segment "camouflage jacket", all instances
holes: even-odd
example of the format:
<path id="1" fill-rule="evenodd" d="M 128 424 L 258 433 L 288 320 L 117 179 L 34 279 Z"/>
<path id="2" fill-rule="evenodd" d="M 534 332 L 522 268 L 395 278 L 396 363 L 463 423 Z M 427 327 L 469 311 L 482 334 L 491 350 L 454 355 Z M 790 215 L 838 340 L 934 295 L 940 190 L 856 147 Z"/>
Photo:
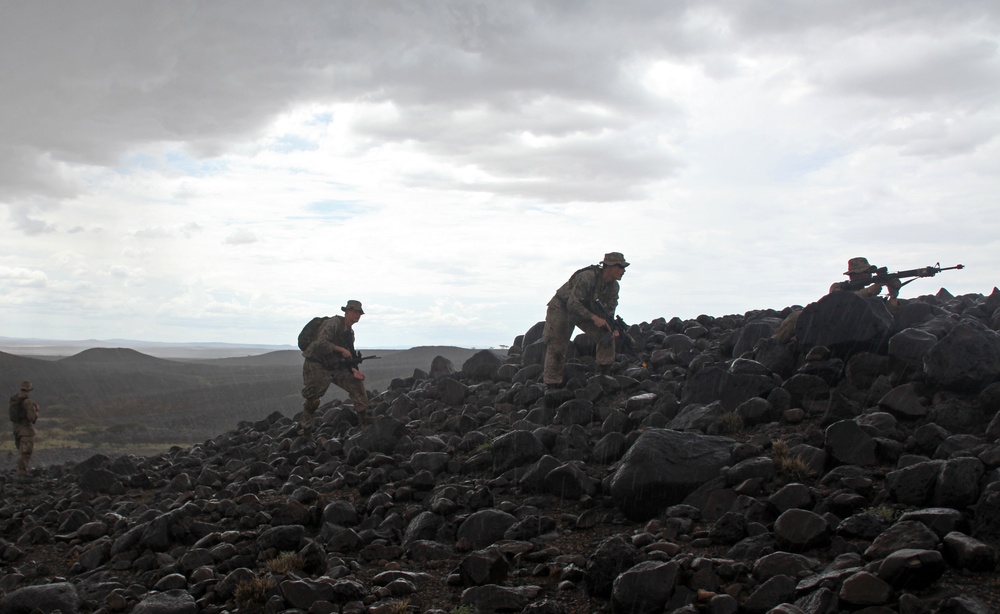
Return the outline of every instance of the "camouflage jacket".
<path id="1" fill-rule="evenodd" d="M 549 302 L 547 307 L 561 309 L 567 312 L 571 320 L 575 322 L 590 320 L 594 314 L 592 306 L 594 300 L 600 300 L 613 319 L 617 307 L 620 287 L 618 282 L 613 280 L 605 283 L 601 267 L 592 266 L 576 271 L 564 285 L 560 287 Z"/>
<path id="2" fill-rule="evenodd" d="M 21 407 L 24 412 L 24 419 L 14 423 L 17 424 L 34 424 L 38 419 L 37 407 L 35 403 L 26 392 L 22 391 L 16 394 L 14 398 L 19 398 Z"/>
<path id="3" fill-rule="evenodd" d="M 347 328 L 343 316 L 333 316 L 326 320 L 319 329 L 316 340 L 302 353 L 307 360 L 312 360 L 320 363 L 329 369 L 348 368 L 349 366 L 341 353 L 335 350 L 334 345 L 348 349 L 352 354 L 356 354 L 355 349 L 355 335 L 353 329 Z"/>
<path id="4" fill-rule="evenodd" d="M 872 284 L 864 288 L 855 291 L 855 294 L 862 297 L 867 297 L 878 296 L 882 290 L 882 286 L 879 284 Z M 844 291 L 849 287 L 850 282 L 834 282 L 830 288 L 829 293 Z"/>

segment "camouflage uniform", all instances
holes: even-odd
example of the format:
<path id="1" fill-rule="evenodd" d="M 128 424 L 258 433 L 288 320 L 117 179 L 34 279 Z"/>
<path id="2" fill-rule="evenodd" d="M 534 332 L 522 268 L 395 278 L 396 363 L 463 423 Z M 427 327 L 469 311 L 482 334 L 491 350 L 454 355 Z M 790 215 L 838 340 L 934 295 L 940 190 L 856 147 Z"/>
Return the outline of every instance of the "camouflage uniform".
<path id="1" fill-rule="evenodd" d="M 11 403 L 19 406 L 23 412 L 22 420 L 12 421 L 15 445 L 19 453 L 17 465 L 17 472 L 21 474 L 27 473 L 29 461 L 33 453 L 34 441 L 36 433 L 34 425 L 38 417 L 38 405 L 30 398 L 28 393 L 33 389 L 29 381 L 24 381 L 21 386 L 21 390 L 11 398 Z"/>
<path id="2" fill-rule="evenodd" d="M 787 343 L 795 339 L 795 327 L 798 319 L 801 314 L 801 310 L 792 313 L 777 327 L 771 338 L 782 343 Z M 868 273 L 875 268 L 863 257 L 856 257 L 848 260 L 848 270 L 843 274 L 854 275 Z M 864 298 L 875 297 L 881 293 L 883 286 L 879 284 L 871 284 L 866 287 L 854 291 L 855 294 Z M 853 282 L 849 281 L 843 282 L 834 282 L 829 289 L 828 294 L 851 290 Z M 896 307 L 896 301 L 891 291 L 888 305 L 890 312 L 894 312 Z"/>
<path id="3" fill-rule="evenodd" d="M 347 392 L 354 406 L 355 411 L 364 414 L 368 408 L 368 400 L 363 381 L 357 379 L 353 376 L 352 367 L 348 364 L 340 353 L 333 349 L 334 345 L 345 348 L 354 353 L 355 334 L 353 330 L 346 327 L 344 316 L 333 316 L 325 321 L 320 328 L 316 339 L 304 352 L 303 378 L 304 386 L 301 393 L 304 399 L 301 427 L 307 432 L 314 426 L 314 415 L 320 404 L 321 398 L 327 391 L 331 382 Z"/>
<path id="4" fill-rule="evenodd" d="M 849 276 L 865 274 L 869 275 L 875 271 L 876 267 L 870 264 L 866 258 L 862 257 L 855 257 L 848 260 L 848 269 L 844 274 Z M 883 289 L 883 285 L 874 283 L 853 292 L 859 296 L 864 297 L 871 297 L 878 296 Z M 831 285 L 829 293 L 841 291 L 850 290 L 852 281 L 845 282 L 836 282 Z M 895 292 L 898 292 L 899 286 L 898 284 L 889 288 L 890 292 L 890 299 L 894 298 Z"/>
<path id="5" fill-rule="evenodd" d="M 596 361 L 598 365 L 604 367 L 611 365 L 615 357 L 615 345 L 609 330 L 600 328 L 593 323 L 592 318 L 595 314 L 592 310 L 593 300 L 600 300 L 612 318 L 617 307 L 620 287 L 617 281 L 604 281 L 601 267 L 593 266 L 579 270 L 560 288 L 548 303 L 543 336 L 546 343 L 546 354 L 542 381 L 549 386 L 563 384 L 565 353 L 575 326 L 597 341 Z"/>

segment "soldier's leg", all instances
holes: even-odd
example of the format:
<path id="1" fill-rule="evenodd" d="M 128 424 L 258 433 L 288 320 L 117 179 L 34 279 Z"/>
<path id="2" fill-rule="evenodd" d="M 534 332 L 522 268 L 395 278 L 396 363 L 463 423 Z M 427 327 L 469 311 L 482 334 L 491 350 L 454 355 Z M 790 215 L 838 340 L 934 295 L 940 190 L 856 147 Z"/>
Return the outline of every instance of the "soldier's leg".
<path id="1" fill-rule="evenodd" d="M 543 370 L 543 382 L 547 385 L 562 385 L 564 378 L 564 367 L 566 351 L 572 332 L 573 325 L 568 322 L 567 314 L 560 309 L 549 307 L 547 311 L 543 333 L 543 338 L 546 343 L 546 352 Z"/>
<path id="2" fill-rule="evenodd" d="M 614 362 L 616 355 L 616 344 L 613 335 L 609 334 L 609 330 L 605 328 L 600 328 L 589 321 L 578 325 L 588 336 L 596 341 L 596 353 L 595 357 L 598 368 L 603 373 L 607 372 Z"/>
<path id="3" fill-rule="evenodd" d="M 332 374 L 333 383 L 345 390 L 348 394 L 353 405 L 355 411 L 360 414 L 366 414 L 369 406 L 369 402 L 363 381 L 355 378 L 351 371 L 339 370 Z"/>
<path id="4" fill-rule="evenodd" d="M 33 450 L 34 437 L 28 436 L 22 436 L 17 439 L 17 444 L 19 452 L 17 471 L 22 474 L 27 473 Z"/>
<path id="5" fill-rule="evenodd" d="M 795 311 L 788 315 L 774 331 L 772 338 L 780 343 L 787 343 L 791 341 L 795 338 L 795 330 L 798 318 L 803 311 Z"/>
<path id="6" fill-rule="evenodd" d="M 303 404 L 303 409 L 300 421 L 300 426 L 303 433 L 311 433 L 314 426 L 315 418 L 315 413 L 318 409 L 321 403 L 321 398 L 313 398 L 311 399 L 306 399 Z"/>
<path id="7" fill-rule="evenodd" d="M 303 431 L 308 432 L 313 428 L 315 413 L 321 403 L 321 398 L 328 389 L 330 382 L 330 374 L 321 364 L 311 361 L 305 361 L 303 367 L 303 385 L 302 395 L 304 399 L 302 415 L 300 421 L 300 425 Z"/>

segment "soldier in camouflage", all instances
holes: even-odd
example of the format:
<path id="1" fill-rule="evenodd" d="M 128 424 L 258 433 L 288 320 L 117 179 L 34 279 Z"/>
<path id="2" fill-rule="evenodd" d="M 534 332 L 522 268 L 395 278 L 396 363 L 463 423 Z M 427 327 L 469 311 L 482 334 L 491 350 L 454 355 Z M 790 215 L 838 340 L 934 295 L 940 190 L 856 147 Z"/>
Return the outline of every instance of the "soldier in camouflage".
<path id="1" fill-rule="evenodd" d="M 848 270 L 843 274 L 849 277 L 849 282 L 836 282 L 830 286 L 829 293 L 846 290 L 853 283 L 861 283 L 872 279 L 877 268 L 864 257 L 849 258 L 848 265 Z M 901 285 L 899 279 L 892 279 L 887 285 L 888 301 L 891 306 L 898 306 L 898 295 Z M 854 292 L 859 296 L 866 297 L 878 296 L 882 292 L 883 284 L 873 283 Z"/>
<path id="2" fill-rule="evenodd" d="M 31 382 L 26 380 L 21 383 L 19 392 L 10 398 L 10 418 L 13 424 L 13 433 L 16 447 L 19 453 L 17 464 L 17 472 L 22 475 L 27 474 L 29 462 L 33 453 L 35 434 L 36 436 L 34 425 L 37 420 L 40 406 L 30 398 L 29 394 L 33 389 Z"/>
<path id="3" fill-rule="evenodd" d="M 871 279 L 877 268 L 864 257 L 849 258 L 847 271 L 843 273 L 849 277 L 848 282 L 834 282 L 829 289 L 828 294 L 844 291 L 852 291 L 857 295 L 865 298 L 879 296 L 883 289 L 883 284 L 873 283 L 856 290 L 851 290 L 855 284 L 865 282 Z M 802 311 L 797 310 L 788 315 L 775 330 L 772 336 L 773 339 L 781 343 L 788 343 L 795 339 L 795 328 Z M 898 306 L 898 295 L 901 285 L 898 279 L 886 283 L 888 307 L 892 313 Z"/>
<path id="4" fill-rule="evenodd" d="M 345 315 L 331 317 L 322 324 L 314 341 L 304 351 L 303 379 L 304 385 L 302 392 L 304 399 L 301 427 L 305 434 L 310 435 L 314 424 L 314 415 L 320 404 L 321 398 L 327 391 L 331 382 L 347 392 L 357 413 L 366 419 L 369 402 L 364 385 L 365 375 L 351 362 L 355 356 L 355 336 L 353 327 L 364 313 L 361 302 L 350 299 L 342 309 Z"/>
<path id="5" fill-rule="evenodd" d="M 548 303 L 543 336 L 546 342 L 546 352 L 543 375 L 545 385 L 556 387 L 563 385 L 566 350 L 575 327 L 579 328 L 597 341 L 596 361 L 600 370 L 607 371 L 615 357 L 615 337 L 608 322 L 594 312 L 594 301 L 599 300 L 605 307 L 609 317 L 614 317 L 619 297 L 619 282 L 629 264 L 620 252 L 606 253 L 600 264 L 579 270 L 560 288 Z"/>

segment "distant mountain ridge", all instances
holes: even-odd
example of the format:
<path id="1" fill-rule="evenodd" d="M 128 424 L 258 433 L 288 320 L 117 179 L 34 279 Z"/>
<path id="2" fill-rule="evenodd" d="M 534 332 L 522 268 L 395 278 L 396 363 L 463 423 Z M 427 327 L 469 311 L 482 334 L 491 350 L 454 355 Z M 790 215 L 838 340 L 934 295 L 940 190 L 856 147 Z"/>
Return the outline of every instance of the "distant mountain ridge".
<path id="1" fill-rule="evenodd" d="M 13 394 L 21 380 L 31 380 L 36 391 L 31 395 L 43 406 L 38 426 L 40 446 L 58 441 L 85 448 L 88 443 L 121 446 L 186 445 L 212 437 L 245 420 L 256 421 L 276 411 L 290 417 L 301 411 L 302 357 L 298 348 L 224 358 L 160 358 L 126 347 L 96 347 L 63 358 L 22 356 L 0 350 L 0 388 Z M 363 363 L 367 389 L 385 391 L 392 379 L 411 377 L 417 369 L 427 372 L 436 356 L 451 360 L 457 370 L 478 350 L 446 346 L 424 346 L 405 350 L 361 350 L 364 356 L 381 358 Z M 347 398 L 341 389 L 331 386 L 325 400 Z"/>
<path id="2" fill-rule="evenodd" d="M 6 337 L 0 336 L 0 351 L 22 356 L 40 356 L 51 357 L 72 356 L 89 349 L 104 348 L 127 348 L 160 358 L 202 358 L 206 359 L 261 354 L 274 351 L 289 350 L 298 350 L 292 345 L 249 344 L 214 342 L 157 342 L 121 339 L 99 340 L 68 340 Z"/>

